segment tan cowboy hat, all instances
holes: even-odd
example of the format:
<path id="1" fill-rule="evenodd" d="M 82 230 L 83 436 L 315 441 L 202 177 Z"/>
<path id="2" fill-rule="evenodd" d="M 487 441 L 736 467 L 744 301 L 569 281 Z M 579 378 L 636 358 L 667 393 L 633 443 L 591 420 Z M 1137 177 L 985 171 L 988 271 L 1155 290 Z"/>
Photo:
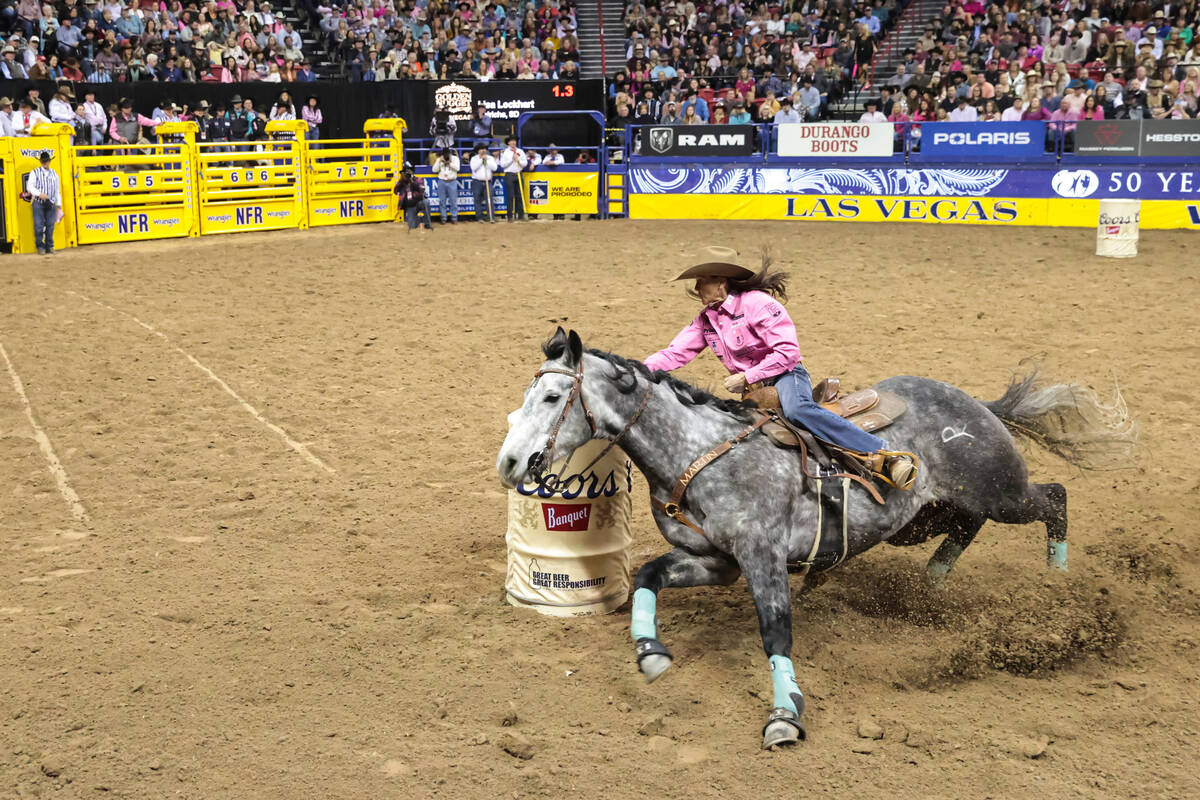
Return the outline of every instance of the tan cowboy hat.
<path id="1" fill-rule="evenodd" d="M 744 280 L 754 276 L 756 272 L 734 262 L 738 255 L 737 251 L 731 248 L 716 246 L 711 246 L 701 249 L 701 257 L 707 260 L 690 267 L 677 276 L 673 281 L 686 280 L 703 277 L 723 277 Z"/>

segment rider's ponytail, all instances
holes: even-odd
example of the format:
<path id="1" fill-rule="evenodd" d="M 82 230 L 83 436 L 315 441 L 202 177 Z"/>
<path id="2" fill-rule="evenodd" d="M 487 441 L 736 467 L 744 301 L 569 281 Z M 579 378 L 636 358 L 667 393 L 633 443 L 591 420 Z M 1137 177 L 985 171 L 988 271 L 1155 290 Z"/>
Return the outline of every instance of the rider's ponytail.
<path id="1" fill-rule="evenodd" d="M 771 256 L 765 249 L 762 256 L 762 265 L 760 271 L 752 277 L 742 280 L 728 279 L 728 293 L 733 294 L 756 290 L 766 292 L 782 302 L 787 302 L 786 286 L 790 276 L 785 272 L 770 272 Z"/>

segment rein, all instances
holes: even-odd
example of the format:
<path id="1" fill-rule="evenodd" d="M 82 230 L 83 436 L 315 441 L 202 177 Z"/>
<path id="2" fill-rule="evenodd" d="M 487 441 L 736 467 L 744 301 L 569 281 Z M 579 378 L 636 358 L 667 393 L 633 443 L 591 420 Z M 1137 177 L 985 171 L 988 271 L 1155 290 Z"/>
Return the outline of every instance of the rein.
<path id="1" fill-rule="evenodd" d="M 575 401 L 579 401 L 593 438 L 596 438 L 597 430 L 594 417 L 587 405 L 582 393 L 583 371 L 583 362 L 581 359 L 577 371 L 551 367 L 539 370 L 534 377 L 535 382 L 545 374 L 552 373 L 565 375 L 572 378 L 572 387 L 562 411 L 554 426 L 545 446 L 535 459 L 534 467 L 539 475 L 549 464 L 558 435 Z M 621 430 L 612 438 L 604 449 L 584 467 L 579 470 L 580 474 L 585 473 L 606 456 L 617 444 L 638 420 L 647 406 L 653 388 L 648 385 L 638 408 Z"/>

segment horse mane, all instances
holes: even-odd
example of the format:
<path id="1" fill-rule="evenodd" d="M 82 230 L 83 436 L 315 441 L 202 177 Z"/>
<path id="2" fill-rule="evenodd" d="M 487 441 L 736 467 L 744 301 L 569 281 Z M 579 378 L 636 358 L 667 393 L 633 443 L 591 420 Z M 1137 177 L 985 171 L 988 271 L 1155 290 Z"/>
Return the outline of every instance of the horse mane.
<path id="1" fill-rule="evenodd" d="M 652 371 L 640 361 L 630 359 L 605 351 L 593 348 L 587 350 L 588 353 L 609 363 L 614 367 L 617 389 L 623 394 L 630 394 L 636 389 L 638 376 L 651 383 L 664 385 L 671 390 L 684 406 L 709 406 L 743 420 L 749 420 L 752 410 L 757 407 L 755 403 L 717 397 L 709 392 L 674 377 L 664 371 Z M 547 359 L 554 360 L 562 357 L 566 351 L 566 337 L 561 337 L 544 342 L 542 349 Z"/>

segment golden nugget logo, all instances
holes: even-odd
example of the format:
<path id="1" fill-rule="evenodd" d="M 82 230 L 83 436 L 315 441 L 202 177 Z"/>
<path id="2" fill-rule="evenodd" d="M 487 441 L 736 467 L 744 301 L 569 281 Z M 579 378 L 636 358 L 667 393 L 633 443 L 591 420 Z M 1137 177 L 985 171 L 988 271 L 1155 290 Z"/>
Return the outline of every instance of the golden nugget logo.
<path id="1" fill-rule="evenodd" d="M 470 88 L 456 83 L 452 83 L 435 90 L 435 107 L 444 108 L 451 112 L 451 116 L 458 121 L 469 120 L 471 116 L 473 95 Z"/>

